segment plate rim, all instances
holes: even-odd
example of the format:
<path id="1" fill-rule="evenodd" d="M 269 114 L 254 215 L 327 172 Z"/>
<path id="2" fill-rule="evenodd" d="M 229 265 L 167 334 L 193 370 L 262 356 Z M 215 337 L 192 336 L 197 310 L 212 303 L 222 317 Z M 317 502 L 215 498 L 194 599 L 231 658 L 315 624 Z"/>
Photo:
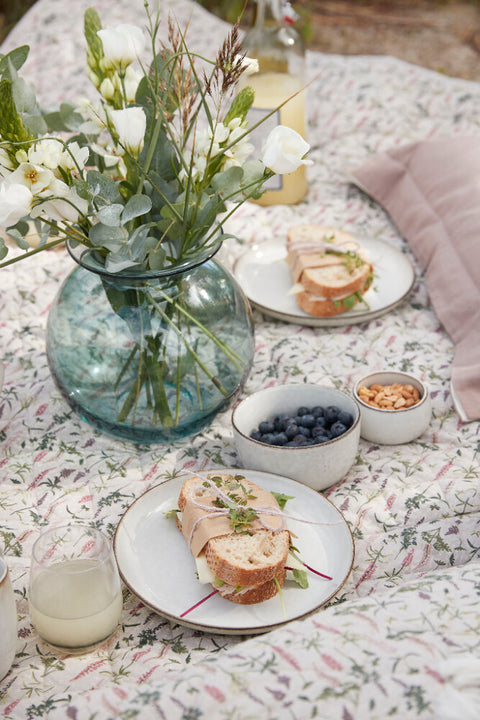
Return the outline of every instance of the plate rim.
<path id="1" fill-rule="evenodd" d="M 252 635 L 264 633 L 309 616 L 327 604 L 341 589 L 345 584 L 352 571 L 355 558 L 355 545 L 352 530 L 339 509 L 335 506 L 331 500 L 309 486 L 287 477 L 268 472 L 243 468 L 223 468 L 218 467 L 199 472 L 198 474 L 208 474 L 216 472 L 242 474 L 254 472 L 256 475 L 281 478 L 294 486 L 301 486 L 303 492 L 313 493 L 316 499 L 329 504 L 338 515 L 347 531 L 349 546 L 350 561 L 341 581 L 326 598 L 307 611 L 303 611 L 294 616 L 285 618 L 284 620 L 266 624 L 241 627 L 233 627 L 226 625 L 211 625 L 186 619 L 158 608 L 141 595 L 126 578 L 119 561 L 117 545 L 125 518 L 135 505 L 149 494 L 173 482 L 177 483 L 183 478 L 187 478 L 196 471 L 182 472 L 181 474 L 163 481 L 144 491 L 129 505 L 118 521 L 112 541 L 112 548 L 120 576 L 127 588 L 147 607 L 161 616 L 177 624 L 196 630 L 200 630 L 214 634 L 229 635 Z"/>
<path id="2" fill-rule="evenodd" d="M 248 255 L 265 246 L 278 244 L 278 247 L 283 249 L 279 241 L 273 238 L 252 245 L 235 260 L 232 270 L 235 278 L 242 288 L 249 301 L 265 315 L 296 324 L 318 327 L 337 327 L 352 324 L 358 324 L 375 319 L 389 312 L 402 303 L 412 291 L 416 278 L 415 270 L 411 261 L 406 254 L 386 241 L 375 238 L 370 238 L 358 235 L 353 236 L 360 243 L 364 241 L 386 247 L 391 251 L 398 254 L 405 262 L 411 274 L 409 286 L 399 298 L 375 310 L 357 311 L 347 311 L 331 317 L 319 317 L 307 314 L 299 308 L 298 314 L 276 309 L 252 299 L 238 276 L 238 266 Z"/>

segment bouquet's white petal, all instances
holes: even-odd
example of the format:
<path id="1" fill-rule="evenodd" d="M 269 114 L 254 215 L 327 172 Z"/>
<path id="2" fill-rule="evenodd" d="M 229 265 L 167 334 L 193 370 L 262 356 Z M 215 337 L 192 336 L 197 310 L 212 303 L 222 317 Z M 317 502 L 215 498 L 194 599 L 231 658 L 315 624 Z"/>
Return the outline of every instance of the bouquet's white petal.
<path id="1" fill-rule="evenodd" d="M 37 142 L 28 149 L 28 158 L 31 163 L 38 165 L 44 166 L 54 171 L 59 166 L 64 148 L 63 144 L 61 141 L 54 138 L 45 138 Z"/>
<path id="2" fill-rule="evenodd" d="M 248 76 L 259 72 L 259 64 L 257 59 L 246 57 L 241 58 L 241 65 L 243 72 L 244 76 Z"/>
<path id="3" fill-rule="evenodd" d="M 82 170 L 89 157 L 89 147 L 80 147 L 77 142 L 71 142 L 67 147 L 62 154 L 60 165 L 64 170 L 71 171 Z"/>
<path id="4" fill-rule="evenodd" d="M 0 184 L 0 227 L 7 228 L 13 226 L 21 219 L 29 214 L 33 197 L 31 192 L 24 184 L 10 183 Z"/>
<path id="5" fill-rule="evenodd" d="M 79 218 L 80 214 L 85 214 L 88 209 L 88 202 L 79 196 L 75 188 L 67 185 L 56 178 L 51 184 L 50 188 L 44 192 L 44 196 L 51 198 L 34 207 L 31 214 L 33 218 L 41 216 L 45 216 L 54 221 L 61 222 L 65 221 L 71 223 L 77 222 Z"/>
<path id="6" fill-rule="evenodd" d="M 294 171 L 303 164 L 308 165 L 312 162 L 304 157 L 310 148 L 309 144 L 302 138 L 300 134 L 290 128 L 281 125 L 274 128 L 269 134 L 266 140 L 263 156 L 263 161 L 264 165 L 277 174 L 286 174 Z"/>
<path id="7" fill-rule="evenodd" d="M 136 94 L 140 81 L 143 76 L 135 71 L 130 65 L 126 72 L 124 82 L 126 97 L 127 102 L 134 102 L 135 100 Z"/>
<path id="8" fill-rule="evenodd" d="M 146 117 L 143 109 L 139 107 L 132 107 L 121 110 L 111 110 L 111 117 L 115 130 L 118 135 L 120 144 L 132 155 L 138 156 L 143 148 L 146 125 Z"/>
<path id="9" fill-rule="evenodd" d="M 23 185 L 29 189 L 32 194 L 39 194 L 49 187 L 55 177 L 52 171 L 42 166 L 27 162 L 22 164 L 8 177 L 8 182 L 15 184 L 16 183 Z"/>
<path id="10" fill-rule="evenodd" d="M 102 29 L 97 32 L 102 42 L 106 69 L 116 69 L 122 72 L 140 55 L 143 50 L 145 43 L 144 35 L 141 29 L 137 26 L 127 24 L 123 24 L 114 28 Z"/>

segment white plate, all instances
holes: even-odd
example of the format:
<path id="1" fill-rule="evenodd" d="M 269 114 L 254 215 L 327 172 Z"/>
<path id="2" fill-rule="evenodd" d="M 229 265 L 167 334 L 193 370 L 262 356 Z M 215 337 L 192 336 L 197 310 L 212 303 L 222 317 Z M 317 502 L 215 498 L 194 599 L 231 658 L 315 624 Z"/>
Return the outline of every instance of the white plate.
<path id="1" fill-rule="evenodd" d="M 374 319 L 393 309 L 405 299 L 413 287 L 415 276 L 412 265 L 407 257 L 397 249 L 379 240 L 363 238 L 355 238 L 369 252 L 374 268 L 374 283 L 364 296 L 368 306 L 362 303 L 357 304 L 353 309 L 330 318 L 319 318 L 308 314 L 298 307 L 294 294 L 288 294 L 293 284 L 289 268 L 285 260 L 286 254 L 285 243 L 272 240 L 253 247 L 238 259 L 234 268 L 234 275 L 250 301 L 265 314 L 292 323 L 321 327 L 334 327 L 360 323 Z"/>
<path id="2" fill-rule="evenodd" d="M 196 565 L 185 540 L 177 528 L 174 518 L 166 518 L 165 513 L 176 507 L 180 490 L 188 475 L 181 476 L 154 487 L 138 498 L 129 508 L 119 522 L 114 539 L 114 550 L 122 580 L 144 604 L 173 621 L 193 628 L 221 634 L 250 634 L 261 633 L 308 614 L 325 604 L 342 586 L 352 567 L 354 552 L 352 536 L 344 518 L 331 502 L 310 488 L 287 478 L 254 470 L 222 469 L 222 473 L 241 474 L 263 488 L 292 496 L 285 508 L 285 513 L 318 523 L 322 522 L 331 524 L 312 524 L 288 519 L 288 528 L 298 536 L 293 539 L 303 561 L 315 569 L 332 577 L 329 581 L 308 572 L 309 588 L 303 589 L 288 580 L 282 591 L 285 613 L 279 596 L 255 605 L 241 605 L 227 600 L 218 595 L 213 596 L 183 617 L 183 613 L 212 592 L 212 586 L 200 584 L 196 578 Z"/>

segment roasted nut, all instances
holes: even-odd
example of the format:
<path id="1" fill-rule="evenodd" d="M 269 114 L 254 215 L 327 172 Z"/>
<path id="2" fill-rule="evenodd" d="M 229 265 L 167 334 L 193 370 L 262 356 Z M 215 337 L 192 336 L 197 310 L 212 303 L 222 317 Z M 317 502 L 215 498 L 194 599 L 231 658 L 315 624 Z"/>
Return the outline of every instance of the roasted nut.
<path id="1" fill-rule="evenodd" d="M 397 383 L 385 386 L 375 383 L 369 387 L 361 386 L 358 390 L 358 395 L 361 400 L 370 406 L 382 409 L 392 410 L 406 408 L 410 407 L 418 403 L 420 399 L 420 394 L 417 388 L 409 384 L 404 385 Z"/>

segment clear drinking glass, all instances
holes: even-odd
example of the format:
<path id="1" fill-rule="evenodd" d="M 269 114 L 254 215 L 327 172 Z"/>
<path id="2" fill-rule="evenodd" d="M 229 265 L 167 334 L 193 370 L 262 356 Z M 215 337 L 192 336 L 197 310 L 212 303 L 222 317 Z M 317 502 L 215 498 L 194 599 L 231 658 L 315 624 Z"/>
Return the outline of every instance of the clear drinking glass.
<path id="1" fill-rule="evenodd" d="M 29 606 L 31 623 L 41 637 L 50 644 L 61 650 L 73 652 L 85 652 L 110 636 L 117 629 L 122 609 L 122 597 L 120 580 L 116 563 L 110 543 L 106 536 L 97 529 L 88 526 L 73 524 L 53 528 L 40 535 L 33 546 L 30 575 Z"/>

